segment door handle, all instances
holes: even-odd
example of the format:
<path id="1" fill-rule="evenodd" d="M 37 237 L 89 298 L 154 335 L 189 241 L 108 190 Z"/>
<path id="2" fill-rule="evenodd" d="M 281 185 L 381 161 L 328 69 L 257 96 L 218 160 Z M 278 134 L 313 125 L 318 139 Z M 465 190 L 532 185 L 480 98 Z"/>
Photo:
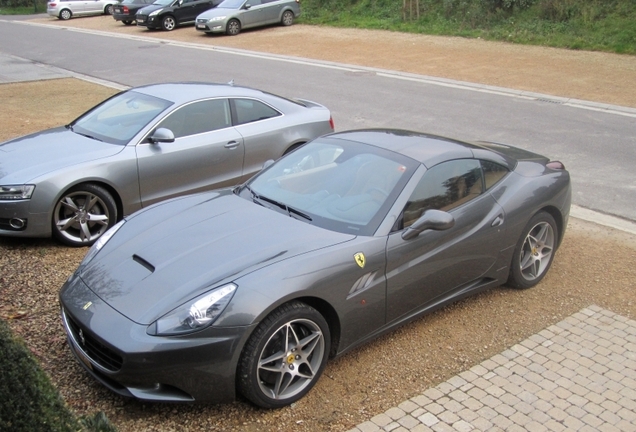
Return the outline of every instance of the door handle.
<path id="1" fill-rule="evenodd" d="M 240 144 L 239 142 L 235 141 L 231 141 L 224 145 L 224 148 L 229 149 L 233 149 L 237 148 Z"/>
<path id="2" fill-rule="evenodd" d="M 501 226 L 503 223 L 504 222 L 504 218 L 502 214 L 500 214 L 494 219 L 491 225 L 493 227 Z"/>

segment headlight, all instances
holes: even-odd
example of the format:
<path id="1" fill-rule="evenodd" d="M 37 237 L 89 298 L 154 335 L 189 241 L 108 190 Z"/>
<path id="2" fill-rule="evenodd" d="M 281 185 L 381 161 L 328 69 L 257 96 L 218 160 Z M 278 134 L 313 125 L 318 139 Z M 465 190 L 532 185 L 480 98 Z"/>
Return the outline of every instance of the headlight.
<path id="1" fill-rule="evenodd" d="M 162 12 L 162 9 L 158 9 L 160 10 L 156 10 L 148 14 L 150 15 L 147 16 L 152 17 L 153 17 L 157 15 L 161 12 Z"/>
<path id="2" fill-rule="evenodd" d="M 210 325 L 223 311 L 232 298 L 237 286 L 234 284 L 227 284 L 204 294 L 180 306 L 164 316 L 151 325 L 147 330 L 148 334 L 160 336 L 185 334 L 200 330 Z"/>
<path id="3" fill-rule="evenodd" d="M 208 20 L 210 22 L 216 21 L 220 21 L 226 19 L 226 16 L 216 16 L 218 17 L 214 17 Z"/>
<path id="4" fill-rule="evenodd" d="M 100 250 L 121 227 L 125 222 L 124 218 L 122 220 L 112 227 L 105 232 L 93 245 L 84 258 L 80 265 L 84 265 L 91 261 Z"/>
<path id="5" fill-rule="evenodd" d="M 0 200 L 21 200 L 30 199 L 35 188 L 35 185 L 7 185 L 5 186 L 0 186 Z"/>

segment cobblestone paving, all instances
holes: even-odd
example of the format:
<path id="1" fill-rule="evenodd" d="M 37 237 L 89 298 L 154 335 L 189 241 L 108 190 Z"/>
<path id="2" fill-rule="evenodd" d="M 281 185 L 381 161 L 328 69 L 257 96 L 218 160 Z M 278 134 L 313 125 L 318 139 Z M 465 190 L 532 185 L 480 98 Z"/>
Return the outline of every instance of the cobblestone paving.
<path id="1" fill-rule="evenodd" d="M 590 306 L 493 357 L 450 379 L 353 428 L 350 432 L 390 431 L 394 432 L 499 431 L 573 431 L 590 432 L 597 431 L 636 432 L 636 322 L 596 306 Z"/>

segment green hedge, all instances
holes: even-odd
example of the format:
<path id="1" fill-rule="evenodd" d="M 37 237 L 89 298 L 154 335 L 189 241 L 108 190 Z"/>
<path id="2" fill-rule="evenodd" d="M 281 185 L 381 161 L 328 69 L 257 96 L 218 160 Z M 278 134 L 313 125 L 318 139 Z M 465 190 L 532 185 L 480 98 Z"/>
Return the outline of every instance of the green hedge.
<path id="1" fill-rule="evenodd" d="M 34 357 L 21 340 L 13 336 L 8 324 L 0 318 L 0 431 L 27 432 L 118 432 L 115 427 L 101 411 L 91 416 L 85 416 L 78 419 L 72 414 L 51 382 Z"/>
<path id="2" fill-rule="evenodd" d="M 0 431 L 27 431 L 31 432 L 78 431 L 81 427 L 75 417 L 70 413 L 61 397 L 35 359 L 22 342 L 13 336 L 6 322 L 0 319 L 0 398 Z"/>

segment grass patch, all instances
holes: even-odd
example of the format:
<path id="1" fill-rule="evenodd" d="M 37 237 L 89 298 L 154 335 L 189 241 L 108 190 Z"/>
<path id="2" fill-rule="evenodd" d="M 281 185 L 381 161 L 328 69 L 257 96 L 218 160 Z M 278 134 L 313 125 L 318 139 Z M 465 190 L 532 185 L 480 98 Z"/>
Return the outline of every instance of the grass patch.
<path id="1" fill-rule="evenodd" d="M 28 15 L 44 13 L 46 12 L 46 4 L 37 4 L 35 7 L 32 3 L 30 6 L 5 6 L 0 4 L 0 15 Z"/>
<path id="2" fill-rule="evenodd" d="M 419 0 L 419 13 L 414 0 L 304 0 L 301 21 L 308 24 L 342 27 L 388 30 L 415 33 L 465 37 L 562 48 L 611 52 L 636 55 L 636 1 L 630 0 Z"/>

